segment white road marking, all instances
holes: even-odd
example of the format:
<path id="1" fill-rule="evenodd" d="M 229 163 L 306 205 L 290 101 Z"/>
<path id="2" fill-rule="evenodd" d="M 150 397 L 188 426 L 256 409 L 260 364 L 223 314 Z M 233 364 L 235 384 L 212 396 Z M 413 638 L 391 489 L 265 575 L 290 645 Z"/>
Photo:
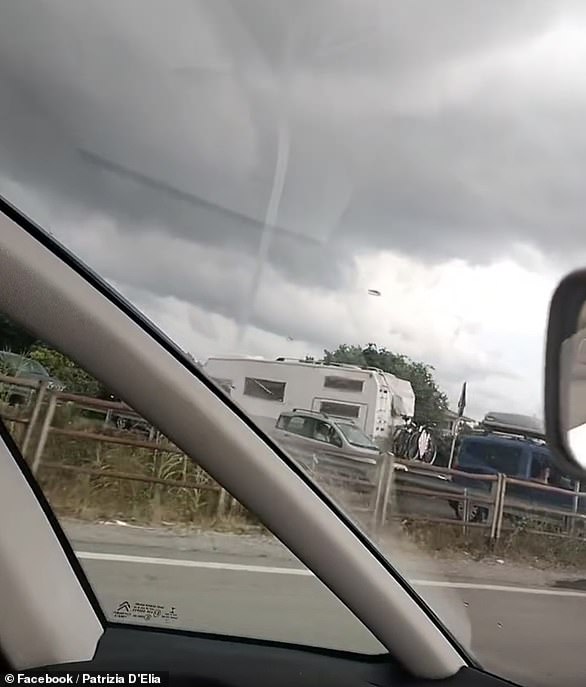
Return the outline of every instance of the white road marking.
<path id="1" fill-rule="evenodd" d="M 205 561 L 200 561 L 154 557 L 148 557 L 118 554 L 90 552 L 76 552 L 77 558 L 85 560 L 110 561 L 114 562 L 177 567 L 196 568 L 272 574 L 279 574 L 305 576 L 313 576 L 312 572 L 307 569 L 264 566 Z"/>
<path id="2" fill-rule="evenodd" d="M 200 561 L 108 553 L 80 551 L 75 553 L 80 560 L 108 561 L 122 563 L 219 570 L 238 572 L 314 577 L 313 573 L 305 568 L 265 566 L 208 561 Z M 441 580 L 409 579 L 411 586 L 445 588 L 480 591 L 503 592 L 549 596 L 586 598 L 586 591 L 530 587 Z"/>

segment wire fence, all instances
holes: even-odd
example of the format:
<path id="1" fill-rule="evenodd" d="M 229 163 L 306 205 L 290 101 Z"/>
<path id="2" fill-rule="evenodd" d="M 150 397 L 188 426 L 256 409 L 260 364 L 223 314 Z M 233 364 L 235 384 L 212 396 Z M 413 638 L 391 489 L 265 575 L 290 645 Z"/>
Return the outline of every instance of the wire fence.
<path id="1" fill-rule="evenodd" d="M 0 413 L 33 473 L 37 476 L 55 510 L 72 514 L 99 517 L 116 515 L 146 518 L 152 521 L 238 518 L 256 520 L 200 467 L 126 404 L 48 389 L 48 384 L 0 375 Z M 480 475 L 397 458 L 386 452 L 370 465 L 363 456 L 283 446 L 317 483 L 354 514 L 358 522 L 376 534 L 393 519 L 460 527 L 464 534 L 478 529 L 489 541 L 497 541 L 507 534 L 521 530 L 549 537 L 584 538 L 586 515 L 586 494 L 500 474 Z"/>

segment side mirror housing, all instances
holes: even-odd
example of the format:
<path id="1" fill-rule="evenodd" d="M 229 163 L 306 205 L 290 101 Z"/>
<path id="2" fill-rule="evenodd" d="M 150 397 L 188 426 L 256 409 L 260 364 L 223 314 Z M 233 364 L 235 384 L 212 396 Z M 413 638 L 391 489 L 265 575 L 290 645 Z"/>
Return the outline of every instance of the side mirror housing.
<path id="1" fill-rule="evenodd" d="M 561 471 L 583 480 L 586 476 L 586 270 L 579 270 L 565 277 L 558 286 L 551 300 L 547 335 L 545 369 L 545 414 L 546 438 Z"/>

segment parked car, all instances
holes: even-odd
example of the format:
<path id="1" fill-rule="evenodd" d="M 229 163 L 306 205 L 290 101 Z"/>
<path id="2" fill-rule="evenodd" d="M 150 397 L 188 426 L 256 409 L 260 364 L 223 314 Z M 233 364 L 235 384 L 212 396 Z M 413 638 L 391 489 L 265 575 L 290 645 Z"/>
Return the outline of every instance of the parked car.
<path id="1" fill-rule="evenodd" d="M 508 484 L 506 492 L 506 503 L 514 510 L 515 504 L 535 507 L 544 506 L 555 509 L 570 510 L 574 507 L 574 496 L 575 482 L 568 477 L 563 475 L 556 469 L 554 458 L 543 441 L 525 436 L 502 435 L 488 431 L 484 434 L 469 435 L 462 438 L 454 467 L 459 473 L 454 475 L 451 482 L 473 493 L 488 493 L 494 483 L 467 478 L 466 474 L 487 475 L 496 475 L 500 473 L 519 480 L 523 480 L 526 484 Z M 489 511 L 488 507 L 473 504 L 469 512 L 469 520 L 481 521 L 487 518 Z M 567 490 L 567 495 L 535 488 L 537 482 Z M 463 505 L 461 501 L 449 501 L 459 518 L 463 518 Z M 581 512 L 585 510 L 586 505 L 581 498 L 578 505 Z"/>
<path id="2" fill-rule="evenodd" d="M 19 354 L 8 351 L 0 351 L 0 373 L 10 377 L 20 378 L 24 380 L 37 382 L 47 380 L 49 389 L 62 390 L 65 388 L 64 384 L 58 379 L 50 374 L 44 366 L 37 361 Z M 23 405 L 29 402 L 34 392 L 33 388 L 26 386 L 18 386 L 14 384 L 10 385 L 2 383 L 4 399 L 11 405 Z"/>
<path id="3" fill-rule="evenodd" d="M 308 467 L 320 464 L 336 470 L 338 474 L 357 479 L 371 481 L 374 475 L 378 459 L 381 454 L 380 449 L 361 429 L 350 420 L 335 418 L 321 412 L 299 409 L 281 413 L 277 420 L 275 428 L 271 433 L 277 442 L 285 447 L 303 464 Z"/>

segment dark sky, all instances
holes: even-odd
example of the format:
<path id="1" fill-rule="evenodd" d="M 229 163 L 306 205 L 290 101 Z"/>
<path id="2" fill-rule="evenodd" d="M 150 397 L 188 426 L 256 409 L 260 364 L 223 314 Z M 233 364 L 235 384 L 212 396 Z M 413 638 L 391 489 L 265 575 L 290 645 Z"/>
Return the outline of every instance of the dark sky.
<path id="1" fill-rule="evenodd" d="M 496 394 L 493 373 L 518 378 L 516 390 L 526 405 L 539 391 L 520 389 L 539 374 L 542 322 L 511 330 L 526 357 L 502 348 L 508 338 L 501 321 L 516 322 L 508 310 L 502 319 L 487 302 L 458 313 L 448 273 L 454 260 L 465 266 L 463 289 L 478 290 L 478 299 L 492 298 L 484 273 L 500 275 L 493 295 L 504 308 L 524 309 L 517 290 L 526 289 L 527 310 L 535 319 L 545 312 L 547 292 L 561 273 L 585 260 L 586 74 L 586 20 L 582 2 L 409 1 L 167 2 L 163 13 L 159 2 L 28 2 L 4 7 L 0 34 L 0 190 L 163 321 L 208 353 L 213 341 L 233 335 L 230 323 L 249 324 L 253 330 L 246 345 L 271 350 L 289 336 L 315 350 L 347 337 L 376 335 L 443 365 L 438 375 L 455 388 L 462 376 L 479 377 Z M 428 291 L 448 289 L 433 308 L 447 307 L 444 328 L 429 329 L 433 313 L 411 324 L 421 283 L 413 274 L 434 275 Z M 351 295 L 384 281 L 403 298 L 388 301 L 384 316 Z M 455 335 L 470 337 L 457 356 L 442 352 Z M 373 284 L 363 269 L 376 263 Z M 479 317 L 479 310 L 491 311 L 493 320 Z M 517 359 L 530 360 L 520 372 Z M 540 287 L 530 287 L 537 273 Z"/>

